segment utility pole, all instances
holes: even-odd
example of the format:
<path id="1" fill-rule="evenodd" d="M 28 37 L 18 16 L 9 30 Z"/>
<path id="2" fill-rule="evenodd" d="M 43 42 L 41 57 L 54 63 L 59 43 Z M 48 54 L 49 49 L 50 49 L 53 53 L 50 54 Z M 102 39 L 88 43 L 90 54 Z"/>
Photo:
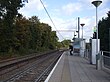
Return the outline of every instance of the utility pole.
<path id="1" fill-rule="evenodd" d="M 80 18 L 78 16 L 78 38 L 80 38 Z"/>
<path id="2" fill-rule="evenodd" d="M 75 34 L 75 30 L 74 33 L 74 39 L 76 35 Z"/>

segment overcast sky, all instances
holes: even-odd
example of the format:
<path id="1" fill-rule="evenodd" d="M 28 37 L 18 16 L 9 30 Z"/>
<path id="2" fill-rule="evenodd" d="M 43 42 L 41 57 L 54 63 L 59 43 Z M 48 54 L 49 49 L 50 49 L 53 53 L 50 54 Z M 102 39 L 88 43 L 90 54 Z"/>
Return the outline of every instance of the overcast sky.
<path id="1" fill-rule="evenodd" d="M 29 17 L 34 16 L 38 16 L 38 18 L 39 18 L 41 22 L 48 23 L 51 27 L 52 25 L 52 30 L 59 30 L 60 34 L 57 31 L 57 36 L 58 36 L 60 41 L 64 40 L 65 39 L 72 39 L 74 35 L 74 32 L 72 32 L 77 30 L 77 17 L 80 17 L 80 23 L 85 23 L 85 26 L 83 27 L 83 31 L 84 34 L 83 34 L 85 39 L 90 39 L 88 38 L 92 37 L 93 29 L 94 26 L 96 26 L 95 21 L 95 10 L 96 8 L 90 3 L 94 0 L 42 0 L 45 6 L 53 21 L 56 27 L 56 28 L 54 27 L 45 11 L 40 1 L 41 0 L 28 0 L 28 4 L 27 2 L 24 7 L 19 10 L 20 14 L 21 13 L 28 18 Z M 110 0 L 102 0 L 102 4 L 98 7 L 98 20 L 101 20 L 103 16 L 104 17 L 107 17 L 107 12 L 110 11 Z M 82 31 L 80 29 L 80 37 L 81 37 Z M 64 30 L 73 30 L 71 31 L 62 31 Z M 79 28 L 82 29 L 82 28 L 81 27 Z M 61 37 L 62 36 L 64 37 Z"/>

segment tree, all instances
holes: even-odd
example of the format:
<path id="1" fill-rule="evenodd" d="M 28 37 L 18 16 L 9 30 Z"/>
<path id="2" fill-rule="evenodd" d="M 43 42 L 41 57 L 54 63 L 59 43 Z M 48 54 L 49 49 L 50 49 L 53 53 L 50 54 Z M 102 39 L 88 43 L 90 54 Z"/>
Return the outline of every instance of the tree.
<path id="1" fill-rule="evenodd" d="M 107 13 L 108 17 L 104 18 L 103 17 L 101 21 L 100 19 L 98 26 L 99 30 L 99 35 L 101 46 L 101 50 L 105 51 L 109 51 L 110 50 L 109 47 L 110 43 L 109 42 L 110 38 L 109 40 L 110 35 L 109 37 L 110 22 L 110 11 Z"/>
<path id="2" fill-rule="evenodd" d="M 8 51 L 12 50 L 12 48 L 14 41 L 14 37 L 13 30 L 15 26 L 14 25 L 14 19 L 16 16 L 17 14 L 18 16 L 18 10 L 24 6 L 24 4 L 25 0 L 24 1 L 20 0 L 0 0 L 0 39 L 1 37 L 0 46 L 0 50 L 4 52 L 7 51 L 5 52 L 10 52 Z"/>
<path id="3" fill-rule="evenodd" d="M 57 39 L 56 32 L 54 32 L 51 30 L 51 26 L 47 25 L 49 24 L 41 23 L 39 20 L 37 16 L 32 16 L 32 17 L 28 19 L 24 17 L 20 14 L 19 15 L 18 10 L 24 6 L 24 3 L 28 0 L 0 0 L 0 52 L 5 52 L 7 53 L 12 52 L 13 54 L 14 50 L 16 52 L 21 52 L 19 51 L 24 50 L 26 52 L 30 50 L 49 49 L 54 49 L 56 47 Z"/>
<path id="4" fill-rule="evenodd" d="M 50 41 L 49 39 L 50 43 L 49 48 L 51 49 L 55 49 L 57 45 L 58 41 L 58 38 L 56 34 L 56 31 L 51 31 L 50 37 Z"/>
<path id="5" fill-rule="evenodd" d="M 30 37 L 30 27 L 29 29 L 30 25 L 30 21 L 21 15 L 21 16 L 16 17 L 15 21 L 15 25 L 16 25 L 14 29 L 14 34 L 13 32 L 14 36 L 14 46 L 13 44 L 14 49 L 19 50 L 22 48 L 28 49 L 29 45 Z"/>
<path id="6" fill-rule="evenodd" d="M 69 44 L 70 46 L 71 40 L 63 40 L 62 42 L 65 48 L 68 48 Z"/>
<path id="7" fill-rule="evenodd" d="M 40 22 L 38 18 L 39 17 L 33 16 L 30 18 L 29 17 L 30 24 L 31 22 L 30 27 L 30 34 L 31 36 L 30 37 L 31 39 L 29 43 L 30 43 L 30 47 L 29 45 L 30 49 L 37 49 L 37 51 L 41 44 L 41 31 L 39 26 L 40 24 Z"/>

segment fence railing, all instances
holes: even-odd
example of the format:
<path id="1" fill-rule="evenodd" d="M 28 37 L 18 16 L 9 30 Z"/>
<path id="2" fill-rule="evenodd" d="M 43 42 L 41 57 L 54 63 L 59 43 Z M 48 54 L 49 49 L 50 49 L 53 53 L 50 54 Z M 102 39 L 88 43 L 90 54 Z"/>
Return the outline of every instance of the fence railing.
<path id="1" fill-rule="evenodd" d="M 87 49 L 86 48 L 84 52 L 84 56 L 86 59 L 90 59 L 91 54 L 91 50 Z"/>
<path id="2" fill-rule="evenodd" d="M 102 60 L 103 66 L 110 69 L 110 52 L 104 51 L 103 50 L 101 54 L 102 56 Z"/>
<path id="3" fill-rule="evenodd" d="M 110 52 L 104 51 L 100 51 L 101 55 L 100 53 L 101 57 L 100 55 L 101 59 L 100 57 L 101 62 L 100 60 L 101 66 L 102 67 L 109 68 L 110 70 Z M 91 55 L 91 50 L 87 49 L 86 48 L 84 55 L 84 57 L 90 61 L 91 61 L 91 57 L 92 53 Z"/>

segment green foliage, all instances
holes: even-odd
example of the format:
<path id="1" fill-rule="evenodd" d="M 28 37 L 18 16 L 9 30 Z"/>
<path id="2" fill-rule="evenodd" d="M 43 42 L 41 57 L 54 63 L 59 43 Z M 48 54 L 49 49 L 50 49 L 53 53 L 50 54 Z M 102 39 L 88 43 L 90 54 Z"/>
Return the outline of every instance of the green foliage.
<path id="1" fill-rule="evenodd" d="M 57 43 L 57 47 L 61 49 L 64 48 L 68 48 L 71 42 L 71 40 L 64 40 L 62 41 Z"/>
<path id="2" fill-rule="evenodd" d="M 28 0 L 0 0 L 0 53 L 10 53 L 8 54 L 17 53 L 21 54 L 24 53 L 31 52 L 42 51 L 50 49 L 55 49 L 56 47 L 56 45 L 58 41 L 58 37 L 56 36 L 56 32 L 51 30 L 51 26 L 47 25 L 49 24 L 41 23 L 38 18 L 39 17 L 33 16 L 32 17 L 28 19 L 24 17 L 20 14 L 19 15 L 18 10 L 24 6 L 24 2 Z"/>
<path id="3" fill-rule="evenodd" d="M 108 17 L 104 18 L 101 19 L 103 20 L 100 20 L 98 25 L 99 27 L 98 26 L 99 30 L 99 36 L 101 43 L 101 50 L 106 51 L 110 51 L 110 45 L 109 47 L 110 43 L 109 39 L 110 41 L 109 37 L 110 39 L 109 33 L 110 35 L 110 10 L 108 13 Z"/>
<path id="4" fill-rule="evenodd" d="M 71 40 L 63 40 L 62 42 L 67 49 L 69 45 L 71 41 Z"/>
<path id="5" fill-rule="evenodd" d="M 24 1 L 23 3 L 22 0 L 13 0 L 15 1 L 11 0 L 0 0 L 0 51 L 3 52 L 8 52 L 9 51 L 10 53 L 10 48 L 12 52 L 13 51 L 14 37 L 14 27 L 15 27 L 14 23 L 14 19 L 18 13 L 18 11 L 22 6 L 23 8 L 24 3 L 23 5 Z"/>

